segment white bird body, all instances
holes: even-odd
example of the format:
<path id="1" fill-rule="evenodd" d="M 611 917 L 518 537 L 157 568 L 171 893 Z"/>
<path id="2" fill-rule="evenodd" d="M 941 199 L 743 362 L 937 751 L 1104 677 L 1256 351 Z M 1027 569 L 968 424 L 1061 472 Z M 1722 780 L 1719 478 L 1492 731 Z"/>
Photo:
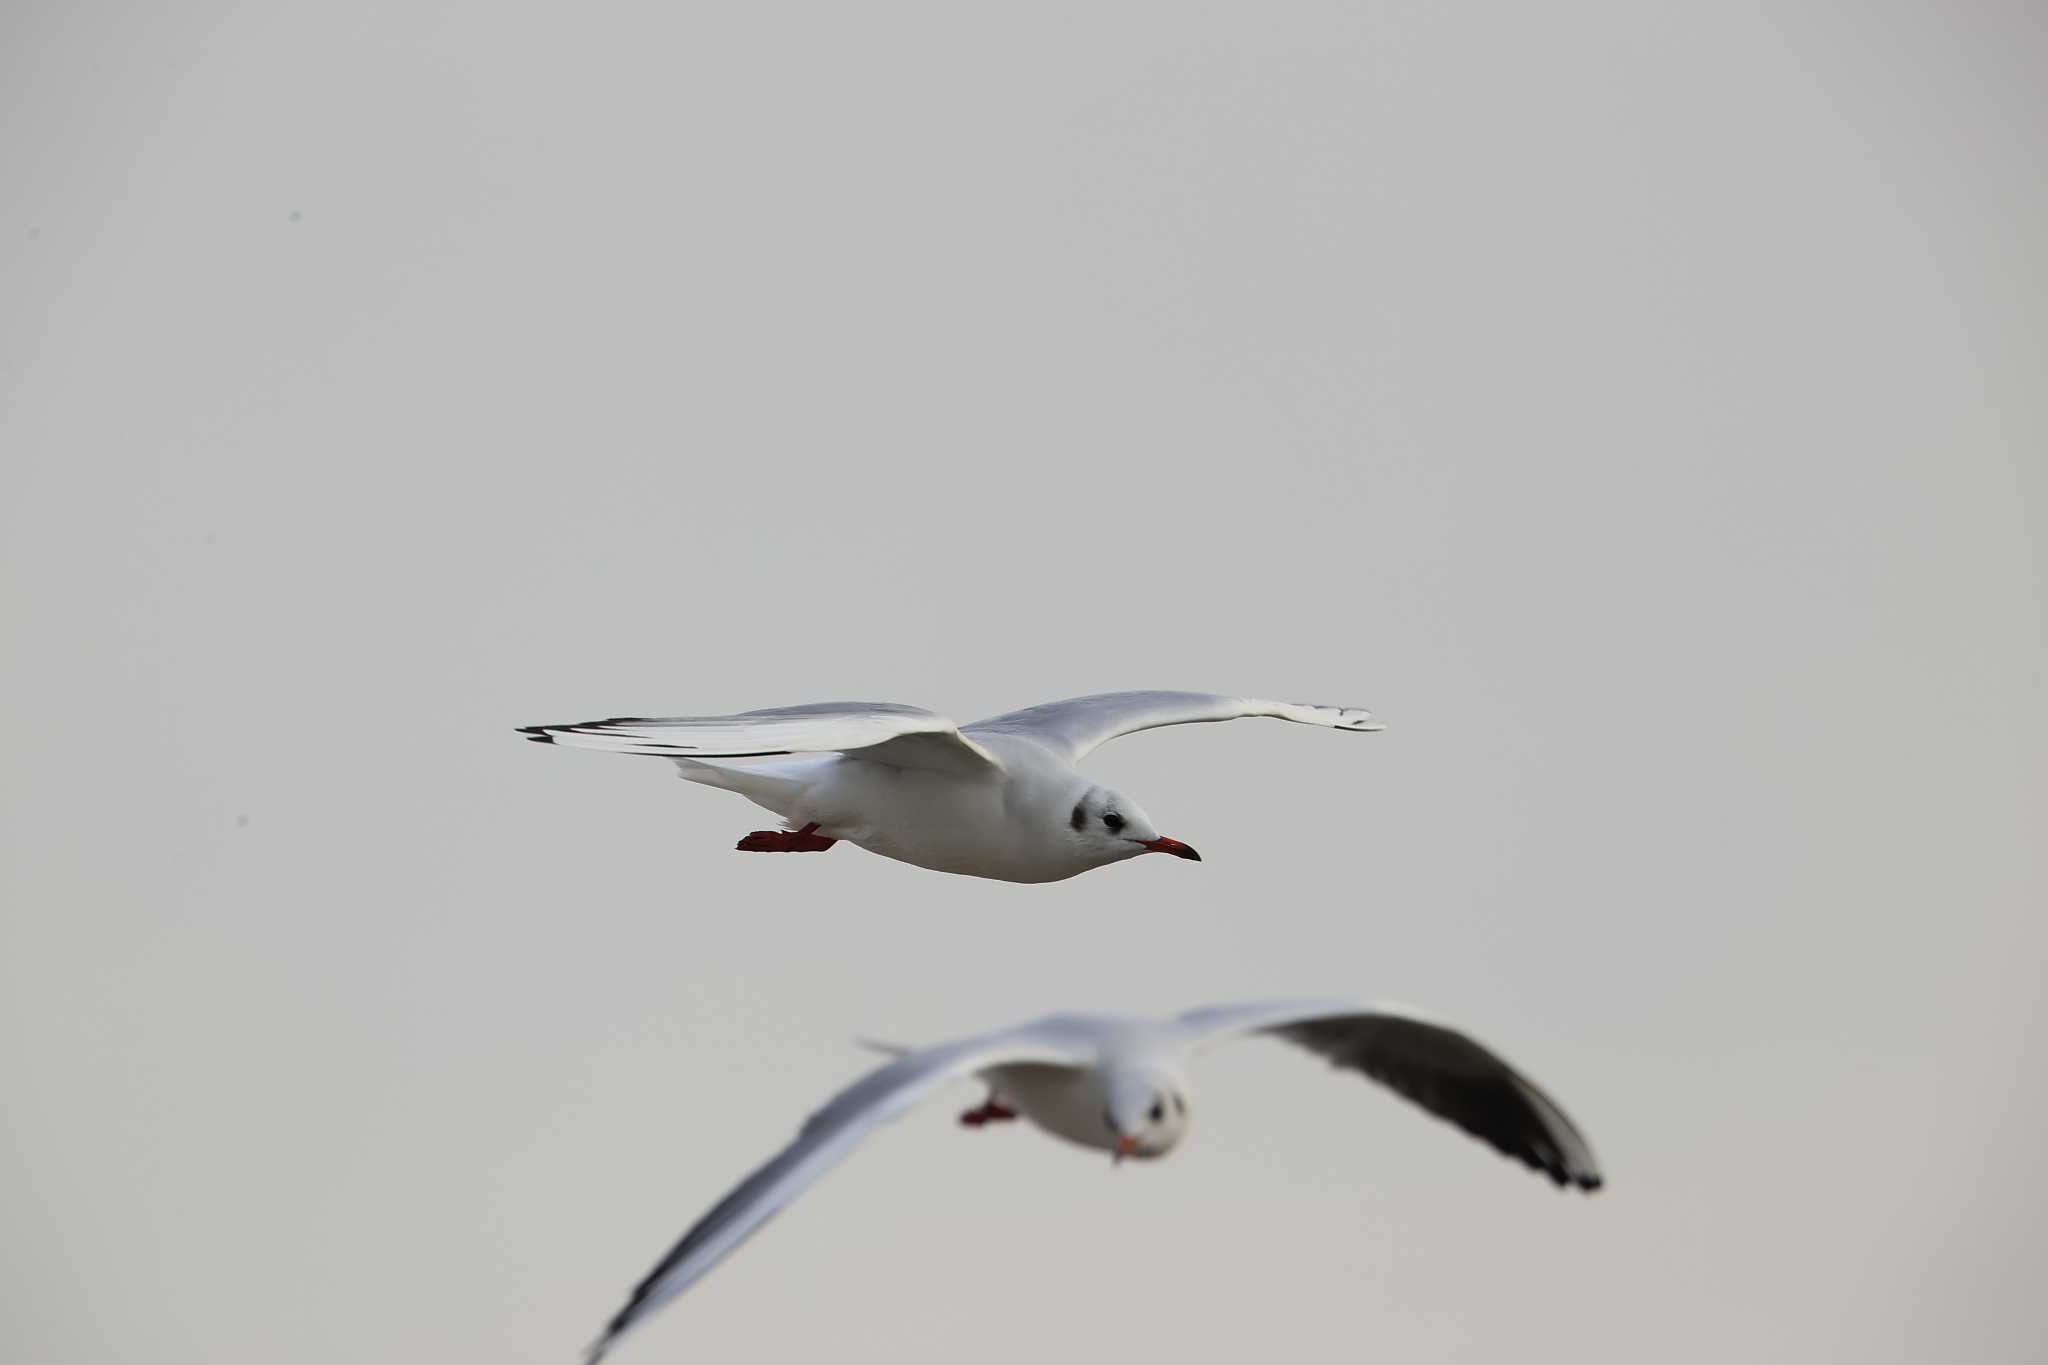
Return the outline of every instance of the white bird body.
<path id="1" fill-rule="evenodd" d="M 1108 1016 L 1054 1016 L 1036 1026 L 1049 1034 L 1063 1032 L 1071 1036 L 1074 1064 L 1027 1062 L 989 1066 L 976 1075 L 989 1086 L 994 1102 L 1014 1108 L 1021 1117 L 1046 1133 L 1087 1148 L 1118 1154 L 1119 1135 L 1103 1118 L 1128 1096 L 1157 1094 L 1181 1097 L 1177 1116 L 1185 1120 L 1185 1099 L 1188 1089 L 1175 1037 L 1155 1021 Z M 1184 1135 L 1184 1123 L 1165 1123 L 1120 1154 L 1139 1157 L 1161 1157 Z"/>
<path id="2" fill-rule="evenodd" d="M 1017 737 L 993 734 L 981 743 L 1000 760 L 1001 768 L 962 773 L 890 765 L 840 753 L 753 764 L 675 759 L 684 779 L 734 791 L 782 818 L 792 830 L 814 825 L 818 837 L 849 842 L 879 855 L 932 870 L 1029 883 L 1066 879 L 1101 864 L 1068 835 L 1067 813 L 1093 785 L 1038 744 Z"/>
<path id="3" fill-rule="evenodd" d="M 1114 1137 L 1105 1132 L 1101 1117 L 1108 1097 L 1103 1075 L 1099 1069 L 1024 1063 L 990 1068 L 978 1075 L 989 1087 L 993 1101 L 1012 1107 L 1026 1120 L 1048 1134 L 1086 1147 L 1114 1151 Z"/>
<path id="4" fill-rule="evenodd" d="M 961 1116 L 971 1126 L 1020 1116 L 1048 1134 L 1117 1157 L 1161 1158 L 1183 1138 L 1191 1117 L 1185 1070 L 1189 1060 L 1207 1045 L 1248 1034 L 1276 1035 L 1389 1086 L 1423 1107 L 1562 1184 L 1594 1191 L 1604 1180 L 1589 1145 L 1560 1107 L 1493 1052 L 1459 1031 L 1399 1008 L 1338 1001 L 1280 1002 L 1197 1009 L 1165 1020 L 1061 1013 L 1008 1029 L 921 1049 L 888 1049 L 894 1058 L 843 1089 L 805 1122 L 796 1138 L 710 1209 L 640 1283 L 588 1353 L 592 1363 L 605 1354 L 620 1336 L 702 1277 L 874 1131 L 951 1081 L 978 1077 L 991 1089 L 987 1103 Z"/>
<path id="5" fill-rule="evenodd" d="M 933 870 L 1025 883 L 1057 881 L 1150 851 L 1200 860 L 1189 846 L 1160 835 L 1136 804 L 1079 773 L 1074 763 L 1107 738 L 1155 726 L 1266 716 L 1359 733 L 1381 729 L 1364 710 L 1279 703 L 1192 693 L 1137 692 L 1105 694 L 1039 706 L 963 727 L 921 709 L 885 703 L 828 703 L 718 717 L 608 720 L 575 725 L 526 727 L 522 732 L 539 742 L 671 758 L 687 780 L 736 792 L 784 819 L 786 831 L 751 833 L 738 847 L 750 851 L 822 851 L 841 839 L 890 858 Z"/>

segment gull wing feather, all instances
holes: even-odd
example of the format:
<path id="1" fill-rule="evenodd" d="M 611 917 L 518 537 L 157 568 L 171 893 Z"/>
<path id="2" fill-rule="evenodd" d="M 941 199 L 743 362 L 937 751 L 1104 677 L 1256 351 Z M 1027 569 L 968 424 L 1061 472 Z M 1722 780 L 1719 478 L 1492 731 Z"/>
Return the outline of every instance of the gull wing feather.
<path id="1" fill-rule="evenodd" d="M 963 736 L 950 720 L 921 708 L 888 703 L 834 702 L 758 710 L 731 716 L 650 718 L 620 717 L 575 724 L 521 727 L 520 732 L 533 741 L 602 751 L 688 759 L 765 757 L 807 753 L 841 752 L 896 767 L 929 769 L 964 776 L 986 776 L 1001 772 L 1000 764 L 986 749 Z"/>
<path id="2" fill-rule="evenodd" d="M 795 1139 L 753 1172 L 702 1216 L 636 1287 L 587 1352 L 586 1365 L 595 1365 L 625 1332 L 701 1278 L 882 1125 L 900 1116 L 943 1084 L 991 1067 L 1024 1063 L 1064 1066 L 1086 1065 L 1090 1059 L 1082 1040 L 1049 1021 L 911 1052 L 865 1074 L 808 1118 Z"/>
<path id="3" fill-rule="evenodd" d="M 1399 1007 L 1327 1001 L 1262 1003 L 1195 1010 L 1176 1021 L 1195 1045 L 1251 1034 L 1275 1036 L 1322 1056 L 1337 1067 L 1363 1074 L 1563 1185 L 1597 1191 L 1604 1179 L 1589 1143 L 1559 1104 L 1490 1049 L 1462 1032 Z"/>
<path id="4" fill-rule="evenodd" d="M 965 735 L 1008 734 L 1035 740 L 1074 763 L 1111 738 L 1142 730 L 1180 724 L 1217 722 L 1250 717 L 1267 717 L 1353 732 L 1368 732 L 1382 729 L 1364 709 L 1280 702 L 1188 692 L 1132 691 L 1100 694 L 1039 705 L 963 726 Z"/>

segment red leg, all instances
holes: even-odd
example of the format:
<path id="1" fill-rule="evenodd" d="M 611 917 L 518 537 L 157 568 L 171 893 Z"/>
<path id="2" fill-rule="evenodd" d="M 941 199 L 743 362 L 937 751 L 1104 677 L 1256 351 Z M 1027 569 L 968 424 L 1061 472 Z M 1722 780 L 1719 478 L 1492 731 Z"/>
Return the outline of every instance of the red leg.
<path id="1" fill-rule="evenodd" d="M 960 1114 L 960 1124 L 970 1127 L 980 1127 L 986 1124 L 1013 1120 L 1017 1118 L 1017 1111 L 1003 1104 L 992 1095 L 981 1105 Z"/>
<path id="2" fill-rule="evenodd" d="M 817 835 L 818 826 L 814 821 L 795 831 L 754 831 L 743 838 L 735 845 L 738 850 L 756 852 L 819 852 L 828 850 L 836 844 L 836 839 Z"/>

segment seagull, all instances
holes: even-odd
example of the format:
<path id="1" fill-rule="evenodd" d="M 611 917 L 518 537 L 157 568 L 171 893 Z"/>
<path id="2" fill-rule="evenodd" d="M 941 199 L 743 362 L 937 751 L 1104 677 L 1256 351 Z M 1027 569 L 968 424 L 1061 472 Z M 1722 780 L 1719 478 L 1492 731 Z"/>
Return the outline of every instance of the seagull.
<path id="1" fill-rule="evenodd" d="M 970 1129 L 1021 1117 L 1048 1134 L 1122 1160 L 1162 1158 L 1182 1140 L 1190 1120 L 1186 1065 L 1210 1045 L 1249 1035 L 1275 1036 L 1380 1083 L 1563 1186 L 1594 1192 L 1604 1180 L 1589 1144 L 1559 1106 L 1494 1052 L 1462 1032 L 1401 1007 L 1340 1001 L 1277 1001 L 1204 1008 L 1163 1019 L 1061 1013 L 999 1031 L 919 1049 L 867 1044 L 894 1057 L 836 1094 L 804 1122 L 796 1138 L 737 1185 L 694 1224 L 639 1284 L 588 1350 L 585 1365 L 595 1365 L 625 1333 L 701 1278 L 876 1130 L 955 1079 L 977 1078 L 988 1087 L 987 1099 L 959 1116 Z"/>
<path id="2" fill-rule="evenodd" d="M 735 847 L 748 852 L 823 852 L 842 839 L 881 855 L 933 870 L 1024 883 L 1052 882 L 1153 851 L 1200 862 L 1195 848 L 1160 834 L 1136 802 L 1078 772 L 1074 765 L 1105 741 L 1137 731 L 1172 725 L 1262 716 L 1356 733 L 1382 729 L 1363 709 L 1276 702 L 1187 692 L 1138 691 L 1102 694 L 1044 704 L 963 726 L 922 708 L 888 703 L 838 702 L 759 710 L 725 717 L 615 718 L 578 724 L 520 727 L 535 742 L 672 759 L 687 780 L 736 792 L 785 820 L 783 830 L 749 832 Z"/>

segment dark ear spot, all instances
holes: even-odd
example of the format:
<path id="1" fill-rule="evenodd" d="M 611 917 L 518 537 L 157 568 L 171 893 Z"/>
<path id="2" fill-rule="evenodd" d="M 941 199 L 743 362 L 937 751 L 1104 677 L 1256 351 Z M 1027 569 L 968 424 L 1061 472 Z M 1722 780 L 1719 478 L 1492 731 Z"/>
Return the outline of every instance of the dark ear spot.
<path id="1" fill-rule="evenodd" d="M 1077 802 L 1072 811 L 1070 819 L 1070 825 L 1073 830 L 1078 831 L 1084 827 L 1086 820 L 1085 801 Z"/>

